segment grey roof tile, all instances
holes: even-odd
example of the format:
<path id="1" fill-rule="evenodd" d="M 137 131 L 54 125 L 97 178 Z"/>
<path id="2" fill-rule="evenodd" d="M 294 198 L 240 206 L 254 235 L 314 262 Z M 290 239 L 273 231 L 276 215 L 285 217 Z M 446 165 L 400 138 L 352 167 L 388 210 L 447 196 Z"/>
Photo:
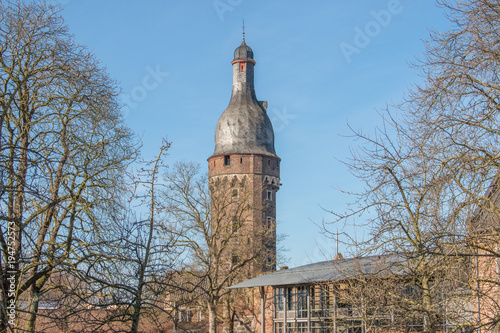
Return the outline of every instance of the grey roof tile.
<path id="1" fill-rule="evenodd" d="M 320 262 L 288 269 L 278 271 L 264 275 L 239 283 L 228 288 L 231 289 L 266 286 L 285 286 L 334 281 L 362 276 L 375 275 L 379 276 L 384 275 L 402 274 L 404 270 L 402 263 L 406 261 L 400 255 L 381 255 L 358 258 L 344 259 Z"/>

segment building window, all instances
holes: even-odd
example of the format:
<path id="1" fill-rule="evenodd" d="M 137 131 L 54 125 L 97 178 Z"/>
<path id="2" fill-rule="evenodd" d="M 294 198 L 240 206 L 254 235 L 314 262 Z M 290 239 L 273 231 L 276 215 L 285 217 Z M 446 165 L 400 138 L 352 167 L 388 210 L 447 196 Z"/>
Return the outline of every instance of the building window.
<path id="1" fill-rule="evenodd" d="M 294 322 L 290 323 L 291 322 L 287 323 L 288 332 L 291 332 L 304 333 L 308 332 L 307 324 L 309 323 L 305 322 Z M 347 330 L 347 332 L 357 332 L 355 331 Z"/>
<path id="2" fill-rule="evenodd" d="M 231 226 L 231 231 L 234 233 L 238 231 L 239 227 L 239 223 L 237 218 L 233 218 L 233 220 Z"/>
<path id="3" fill-rule="evenodd" d="M 179 321 L 182 322 L 191 322 L 191 319 L 193 316 L 192 312 L 188 310 L 181 310 L 179 313 Z"/>
<path id="4" fill-rule="evenodd" d="M 271 270 L 273 268 L 274 262 L 273 257 L 269 257 L 271 256 L 267 257 L 267 260 L 266 265 L 269 270 Z"/>
<path id="5" fill-rule="evenodd" d="M 224 158 L 224 165 L 228 166 L 229 164 L 230 166 L 230 155 L 225 155 Z"/>
<path id="6" fill-rule="evenodd" d="M 297 287 L 297 314 L 299 318 L 303 318 L 307 317 L 307 288 L 304 286 L 299 286 L 301 287 Z"/>
<path id="7" fill-rule="evenodd" d="M 288 311 L 291 311 L 295 309 L 293 288 L 286 288 L 286 307 Z"/>
<path id="8" fill-rule="evenodd" d="M 202 320 L 202 315 L 201 310 L 198 310 L 197 313 L 197 322 L 201 322 Z"/>
<path id="9" fill-rule="evenodd" d="M 231 260 L 231 264 L 234 265 L 238 264 L 239 259 L 237 255 L 232 255 Z"/>
<path id="10" fill-rule="evenodd" d="M 267 217 L 267 222 L 266 226 L 268 230 L 272 228 L 272 222 L 273 218 L 271 217 Z"/>
<path id="11" fill-rule="evenodd" d="M 242 160 L 243 160 L 240 156 L 240 164 L 242 164 Z"/>
<path id="12" fill-rule="evenodd" d="M 331 286 L 325 285 L 321 286 L 320 286 L 316 289 L 317 295 L 317 296 L 316 300 L 318 303 L 316 307 L 318 310 L 320 314 L 320 316 L 326 317 L 330 316 L 329 310 L 334 307 L 333 301 L 330 297 L 331 292 L 330 287 Z"/>
<path id="13" fill-rule="evenodd" d="M 499 274 L 499 280 L 500 278 L 500 259 L 498 256 L 495 258 L 496 266 L 496 272 L 498 276 Z M 499 253 L 500 247 L 500 245 L 498 245 L 497 244 L 495 253 Z"/>
<path id="14" fill-rule="evenodd" d="M 238 189 L 232 189 L 232 197 L 236 199 L 237 197 L 238 199 Z"/>
<path id="15" fill-rule="evenodd" d="M 271 164 L 271 160 L 268 160 L 268 164 L 270 167 Z"/>
<path id="16" fill-rule="evenodd" d="M 241 62 L 239 66 L 239 70 L 240 72 L 244 72 L 245 70 L 245 63 L 243 62 Z"/>
<path id="17" fill-rule="evenodd" d="M 275 307 L 276 311 L 283 311 L 284 309 L 284 288 L 276 288 L 275 291 Z"/>
<path id="18" fill-rule="evenodd" d="M 268 201 L 272 201 L 272 191 L 268 190 L 267 190 L 266 194 L 266 198 Z"/>

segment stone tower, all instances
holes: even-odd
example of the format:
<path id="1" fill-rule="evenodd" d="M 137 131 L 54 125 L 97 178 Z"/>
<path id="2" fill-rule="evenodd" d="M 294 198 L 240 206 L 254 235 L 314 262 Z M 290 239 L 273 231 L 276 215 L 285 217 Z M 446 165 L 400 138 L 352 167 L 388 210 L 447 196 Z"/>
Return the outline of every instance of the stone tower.
<path id="1" fill-rule="evenodd" d="M 251 257 L 247 278 L 254 277 L 264 272 L 276 270 L 276 195 L 280 185 L 280 158 L 276 155 L 274 145 L 274 134 L 271 122 L 266 112 L 267 102 L 258 101 L 254 89 L 254 67 L 253 50 L 243 41 L 234 53 L 232 95 L 228 106 L 219 118 L 215 133 L 215 151 L 209 159 L 209 181 L 213 190 L 215 185 L 222 186 L 224 194 L 231 193 L 233 212 L 245 206 L 245 210 L 232 215 L 239 215 L 242 219 L 227 216 L 226 228 L 219 228 L 219 232 L 233 232 L 235 224 L 241 229 L 231 241 L 235 252 L 227 258 L 229 265 Z"/>

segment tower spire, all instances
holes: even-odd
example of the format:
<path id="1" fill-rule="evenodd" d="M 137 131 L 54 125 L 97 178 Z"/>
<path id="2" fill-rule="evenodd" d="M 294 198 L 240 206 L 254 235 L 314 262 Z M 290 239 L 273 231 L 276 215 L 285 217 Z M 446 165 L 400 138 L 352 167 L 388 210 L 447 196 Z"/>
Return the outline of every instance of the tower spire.
<path id="1" fill-rule="evenodd" d="M 233 82 L 231 98 L 227 107 L 219 118 L 215 131 L 215 147 L 213 155 L 208 159 L 209 169 L 209 182 L 212 192 L 221 203 L 227 197 L 227 211 L 220 211 L 213 215 L 212 226 L 221 225 L 220 229 L 215 228 L 211 230 L 221 230 L 215 236 L 217 241 L 222 241 L 231 235 L 222 230 L 234 231 L 234 222 L 238 219 L 241 233 L 228 244 L 227 251 L 222 255 L 223 265 L 228 267 L 236 261 L 240 263 L 248 262 L 248 268 L 243 268 L 247 275 L 254 277 L 276 269 L 276 194 L 280 187 L 280 159 L 276 154 L 274 146 L 274 133 L 271 121 L 266 112 L 267 102 L 257 100 L 254 87 L 254 55 L 252 49 L 245 42 L 244 20 L 242 29 L 243 41 L 234 51 L 234 58 L 231 63 L 233 70 Z M 247 206 L 255 208 L 259 212 L 248 211 L 248 218 L 242 221 L 232 214 Z M 242 201 L 235 200 L 235 192 Z"/>
<path id="2" fill-rule="evenodd" d="M 245 42 L 245 29 L 244 18 L 243 21 L 242 31 L 243 37 L 243 42 Z"/>

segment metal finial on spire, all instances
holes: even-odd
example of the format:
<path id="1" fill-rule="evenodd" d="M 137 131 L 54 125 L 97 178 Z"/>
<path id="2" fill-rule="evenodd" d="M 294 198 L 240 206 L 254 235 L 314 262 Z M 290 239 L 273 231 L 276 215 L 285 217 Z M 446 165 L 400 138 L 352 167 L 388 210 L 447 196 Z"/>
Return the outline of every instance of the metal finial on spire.
<path id="1" fill-rule="evenodd" d="M 245 31 L 244 18 L 243 20 L 243 24 L 242 28 L 243 32 L 243 42 L 245 42 Z"/>
<path id="2" fill-rule="evenodd" d="M 338 228 L 337 227 L 336 234 L 336 248 L 335 253 L 336 253 L 335 257 L 338 258 L 339 253 L 338 249 L 339 241 L 338 236 L 339 236 L 338 232 Z"/>

